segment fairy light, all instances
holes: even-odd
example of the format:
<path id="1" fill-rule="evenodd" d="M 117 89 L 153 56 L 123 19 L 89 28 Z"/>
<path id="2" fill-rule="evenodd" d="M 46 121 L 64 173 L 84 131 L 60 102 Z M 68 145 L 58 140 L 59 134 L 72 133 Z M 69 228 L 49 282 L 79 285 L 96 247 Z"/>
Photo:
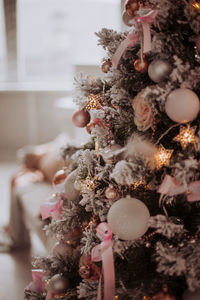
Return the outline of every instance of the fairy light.
<path id="1" fill-rule="evenodd" d="M 132 183 L 130 187 L 133 191 L 134 190 L 143 185 L 145 185 L 145 181 L 144 180 L 140 180 L 141 181 L 134 182 L 133 185 Z"/>
<path id="2" fill-rule="evenodd" d="M 87 103 L 85 107 L 85 109 L 90 110 L 95 110 L 100 109 L 102 108 L 101 103 L 101 95 L 99 94 L 92 94 L 92 93 L 88 95 L 88 99 Z"/>
<path id="3" fill-rule="evenodd" d="M 193 144 L 196 145 L 198 141 L 198 139 L 195 135 L 195 133 L 196 127 L 190 127 L 190 125 L 187 125 L 187 127 L 183 126 L 180 127 L 180 131 L 179 135 L 176 136 L 173 140 L 177 142 L 180 142 L 181 145 L 184 151 L 186 148 L 189 144 Z"/>
<path id="4" fill-rule="evenodd" d="M 95 175 L 93 179 L 91 176 L 87 176 L 85 180 L 83 180 L 80 182 L 81 188 L 81 192 L 85 190 L 90 191 L 94 191 L 98 185 L 98 181 L 97 183 L 98 180 L 96 176 Z"/>
<path id="5" fill-rule="evenodd" d="M 158 150 L 155 155 L 154 157 L 155 159 L 155 165 L 157 169 L 159 169 L 163 166 L 169 166 L 171 157 L 173 152 L 173 150 L 167 149 L 166 149 L 161 145 L 158 149 Z"/>
<path id="6" fill-rule="evenodd" d="M 200 11 L 200 1 L 196 0 L 192 0 L 191 3 L 193 7 L 197 10 L 198 10 L 199 13 Z"/>

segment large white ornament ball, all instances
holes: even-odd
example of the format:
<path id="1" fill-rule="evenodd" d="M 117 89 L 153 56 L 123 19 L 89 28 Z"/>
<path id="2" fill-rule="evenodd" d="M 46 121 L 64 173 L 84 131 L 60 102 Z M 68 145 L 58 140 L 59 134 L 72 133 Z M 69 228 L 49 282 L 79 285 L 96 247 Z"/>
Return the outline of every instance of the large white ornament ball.
<path id="1" fill-rule="evenodd" d="M 157 83 L 161 82 L 167 78 L 171 72 L 172 70 L 172 68 L 167 61 L 161 60 L 155 60 L 149 65 L 148 70 L 148 74 L 152 81 L 156 82 Z"/>
<path id="2" fill-rule="evenodd" d="M 200 289 L 196 290 L 198 291 L 192 292 L 188 290 L 185 291 L 183 295 L 183 300 L 200 300 Z"/>
<path id="3" fill-rule="evenodd" d="M 167 98 L 165 105 L 165 111 L 169 118 L 175 122 L 180 123 L 186 123 L 191 121 L 195 119 L 197 116 L 199 112 L 200 106 L 199 99 L 196 93 L 195 94 L 192 90 L 183 88 L 179 88 L 171 92 Z"/>
<path id="4" fill-rule="evenodd" d="M 146 207 L 144 203 L 137 199 L 128 197 L 129 198 L 123 198 L 115 202 L 111 207 L 108 213 L 107 217 L 108 223 L 113 233 L 117 235 L 120 239 L 125 240 L 134 240 L 140 238 L 147 231 L 148 227 L 148 223 L 150 216 L 148 208 Z"/>
<path id="5" fill-rule="evenodd" d="M 68 203 L 72 202 L 77 203 L 79 202 L 79 191 L 75 188 L 74 184 L 77 178 L 77 170 L 75 170 L 69 174 L 66 179 L 64 183 L 64 188 L 67 200 L 68 200 Z"/>

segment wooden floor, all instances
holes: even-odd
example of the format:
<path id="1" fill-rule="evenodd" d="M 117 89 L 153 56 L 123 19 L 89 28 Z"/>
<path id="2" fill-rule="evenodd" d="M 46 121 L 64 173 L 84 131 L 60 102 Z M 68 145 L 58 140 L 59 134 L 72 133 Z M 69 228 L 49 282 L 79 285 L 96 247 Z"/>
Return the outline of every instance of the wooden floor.
<path id="1" fill-rule="evenodd" d="M 31 278 L 31 272 L 30 274 L 31 266 L 31 257 L 37 255 L 44 254 L 45 251 L 43 246 L 34 234 L 32 238 L 33 242 L 33 246 L 31 252 L 26 250 L 10 254 L 4 253 L 0 253 L 0 300 L 24 300 L 23 293 L 24 287 L 30 282 Z M 5 163 L 0 162 L 0 220 L 1 225 L 6 223 L 8 219 L 9 215 L 9 184 L 10 178 L 16 168 L 16 164 L 12 163 Z"/>

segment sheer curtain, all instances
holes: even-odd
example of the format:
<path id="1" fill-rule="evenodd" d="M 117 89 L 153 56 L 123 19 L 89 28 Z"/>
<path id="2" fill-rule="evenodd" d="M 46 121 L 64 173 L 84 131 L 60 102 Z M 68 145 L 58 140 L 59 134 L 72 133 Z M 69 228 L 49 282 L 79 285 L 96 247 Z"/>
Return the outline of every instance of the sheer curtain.
<path id="1" fill-rule="evenodd" d="M 18 75 L 20 80 L 41 81 L 73 80 L 74 67 L 78 65 L 99 65 L 103 56 L 102 48 L 97 46 L 97 39 L 94 34 L 95 31 L 99 31 L 102 27 L 114 28 L 120 30 L 120 0 L 25 0 L 18 0 L 18 8 L 17 12 L 18 28 L 17 38 L 18 42 Z"/>

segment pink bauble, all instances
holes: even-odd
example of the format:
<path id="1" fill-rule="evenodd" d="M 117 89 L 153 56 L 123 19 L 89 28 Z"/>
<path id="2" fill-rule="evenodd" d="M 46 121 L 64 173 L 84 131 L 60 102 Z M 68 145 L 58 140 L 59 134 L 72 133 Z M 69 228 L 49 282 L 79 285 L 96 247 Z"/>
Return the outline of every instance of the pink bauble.
<path id="1" fill-rule="evenodd" d="M 200 36 L 199 36 L 196 41 L 196 45 L 198 54 L 200 54 Z"/>
<path id="2" fill-rule="evenodd" d="M 183 88 L 179 88 L 171 92 L 168 96 L 165 105 L 165 111 L 169 118 L 175 122 L 180 123 L 186 123 L 191 121 L 195 119 L 199 113 L 200 105 L 198 96 L 192 90 Z"/>
<path id="3" fill-rule="evenodd" d="M 72 247 L 69 245 L 65 243 L 57 242 L 53 248 L 52 252 L 54 256 L 61 256 L 63 257 L 72 256 L 73 252 Z"/>
<path id="4" fill-rule="evenodd" d="M 88 111 L 84 110 L 80 110 L 78 111 L 77 111 L 73 114 L 72 119 L 72 120 L 75 125 L 76 126 L 82 128 L 86 126 L 90 121 L 90 115 Z"/>

